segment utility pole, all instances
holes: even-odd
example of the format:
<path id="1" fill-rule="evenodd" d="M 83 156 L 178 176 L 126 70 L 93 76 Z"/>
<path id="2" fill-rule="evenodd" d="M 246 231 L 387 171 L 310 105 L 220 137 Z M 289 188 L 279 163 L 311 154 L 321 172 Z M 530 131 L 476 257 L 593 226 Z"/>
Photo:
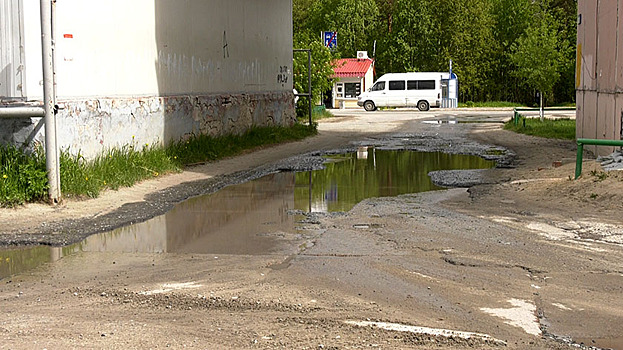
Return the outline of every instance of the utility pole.
<path id="1" fill-rule="evenodd" d="M 50 204 L 59 204 L 61 197 L 59 158 L 57 142 L 56 117 L 56 103 L 54 93 L 54 70 L 52 40 L 52 0 L 40 0 L 41 27 L 42 58 L 43 78 L 43 90 L 45 115 L 44 119 L 45 123 L 45 139 L 46 167 L 48 179 L 48 191 Z"/>

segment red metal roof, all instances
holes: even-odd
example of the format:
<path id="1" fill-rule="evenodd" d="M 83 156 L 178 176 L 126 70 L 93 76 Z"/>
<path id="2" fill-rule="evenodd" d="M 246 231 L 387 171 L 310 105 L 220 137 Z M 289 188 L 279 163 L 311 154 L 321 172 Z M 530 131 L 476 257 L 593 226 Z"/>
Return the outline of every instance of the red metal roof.
<path id="1" fill-rule="evenodd" d="M 334 77 L 340 78 L 347 77 L 364 77 L 372 65 L 373 63 L 373 59 L 365 59 L 347 58 L 345 59 L 339 59 L 334 61 Z"/>

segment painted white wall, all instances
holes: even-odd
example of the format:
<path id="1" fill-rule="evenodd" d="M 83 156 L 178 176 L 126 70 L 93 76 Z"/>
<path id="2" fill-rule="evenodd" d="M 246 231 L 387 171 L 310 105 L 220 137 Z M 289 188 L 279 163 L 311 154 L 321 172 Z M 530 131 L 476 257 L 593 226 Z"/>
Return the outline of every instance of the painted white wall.
<path id="1" fill-rule="evenodd" d="M 23 0 L 22 4 L 24 13 L 23 19 L 24 23 L 23 27 L 24 33 L 24 54 L 25 56 L 23 92 L 25 97 L 30 100 L 35 99 L 42 99 L 43 90 L 42 83 L 42 65 L 41 42 L 40 7 L 40 1 L 34 0 Z"/>
<path id="2" fill-rule="evenodd" d="M 374 64 L 373 64 L 370 69 L 366 72 L 366 74 L 364 78 L 364 85 L 366 86 L 362 86 L 362 92 L 365 91 L 366 91 L 370 88 L 371 88 L 374 83 Z"/>
<path id="3" fill-rule="evenodd" d="M 58 99 L 77 99 L 93 97 L 159 96 L 193 94 L 238 93 L 273 91 L 292 91 L 292 47 L 291 0 L 111 0 L 98 2 L 79 0 L 57 0 L 56 58 Z M 29 100 L 41 98 L 41 72 L 39 0 L 24 0 L 26 68 L 26 93 Z"/>

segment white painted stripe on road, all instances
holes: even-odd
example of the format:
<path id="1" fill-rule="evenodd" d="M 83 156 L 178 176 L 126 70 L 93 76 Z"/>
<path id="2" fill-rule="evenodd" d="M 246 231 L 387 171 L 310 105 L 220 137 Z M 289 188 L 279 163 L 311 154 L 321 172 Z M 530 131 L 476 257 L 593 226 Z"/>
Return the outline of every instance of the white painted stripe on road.
<path id="1" fill-rule="evenodd" d="M 516 299 L 510 299 L 508 302 L 514 307 L 510 308 L 481 308 L 481 311 L 506 320 L 506 324 L 522 328 L 526 333 L 537 336 L 541 336 L 541 330 L 536 314 L 536 306 L 528 301 Z"/>
<path id="2" fill-rule="evenodd" d="M 478 339 L 486 342 L 490 342 L 499 345 L 507 345 L 504 341 L 494 338 L 489 335 L 480 333 L 467 332 L 444 329 L 440 329 L 407 325 L 395 323 L 364 321 L 354 321 L 350 320 L 344 322 L 348 324 L 362 327 L 366 327 L 370 326 L 392 331 L 405 332 L 434 336 L 439 336 L 448 338 L 455 337 L 466 339 Z"/>

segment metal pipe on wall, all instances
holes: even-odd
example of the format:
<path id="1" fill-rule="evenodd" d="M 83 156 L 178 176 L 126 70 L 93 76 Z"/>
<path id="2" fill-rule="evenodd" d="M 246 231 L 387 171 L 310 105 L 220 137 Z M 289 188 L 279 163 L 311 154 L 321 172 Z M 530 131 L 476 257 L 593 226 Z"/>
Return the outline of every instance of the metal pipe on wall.
<path id="1" fill-rule="evenodd" d="M 59 159 L 57 143 L 55 110 L 54 91 L 54 72 L 52 42 L 52 0 L 40 0 L 41 26 L 42 60 L 43 74 L 43 87 L 45 118 L 45 140 L 46 162 L 46 168 L 48 176 L 48 195 L 50 203 L 55 204 L 59 204 L 61 197 Z"/>
<path id="2" fill-rule="evenodd" d="M 45 111 L 43 107 L 36 107 L 20 106 L 18 107 L 0 107 L 0 118 L 23 117 L 45 117 Z"/>

